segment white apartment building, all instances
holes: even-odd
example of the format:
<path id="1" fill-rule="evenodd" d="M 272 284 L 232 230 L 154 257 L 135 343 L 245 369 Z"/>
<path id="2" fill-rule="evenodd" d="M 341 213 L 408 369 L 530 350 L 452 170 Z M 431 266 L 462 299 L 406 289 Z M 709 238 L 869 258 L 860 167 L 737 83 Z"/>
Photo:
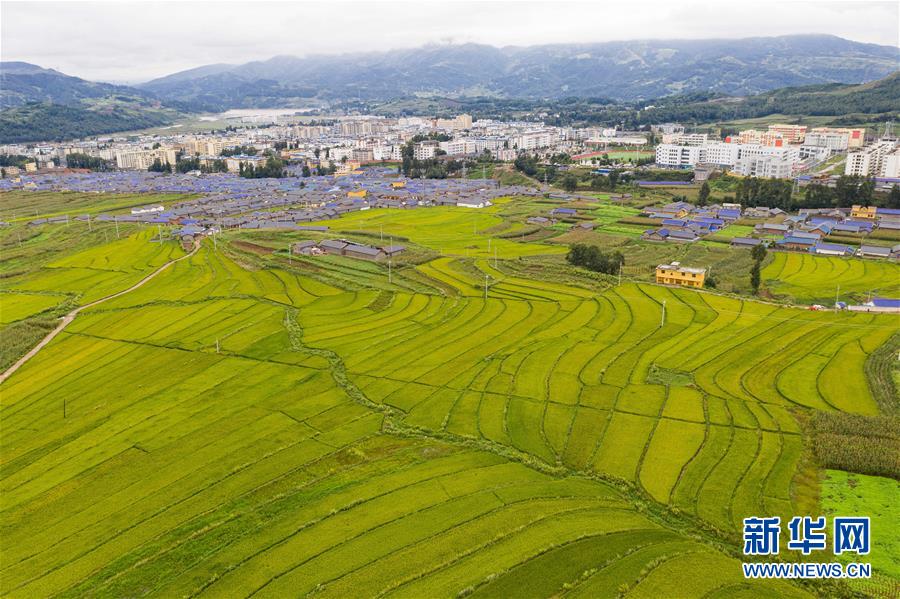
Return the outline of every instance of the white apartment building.
<path id="1" fill-rule="evenodd" d="M 145 170 L 151 166 L 155 160 L 159 159 L 163 163 L 167 162 L 173 166 L 176 161 L 176 154 L 174 149 L 159 148 L 154 150 L 119 150 L 115 152 L 115 159 L 117 168 L 127 170 Z"/>
<path id="2" fill-rule="evenodd" d="M 744 157 L 739 158 L 734 166 L 734 171 L 743 176 L 748 176 L 762 178 L 780 178 L 784 179 L 792 176 L 795 163 L 782 157 L 771 155 L 749 155 Z"/>
<path id="3" fill-rule="evenodd" d="M 689 133 L 680 132 L 678 133 L 664 133 L 662 136 L 662 144 L 669 144 L 693 146 L 698 146 L 703 145 L 709 142 L 708 134 L 702 133 Z"/>
<path id="4" fill-rule="evenodd" d="M 439 142 L 430 140 L 416 143 L 414 146 L 414 158 L 418 160 L 424 160 L 432 158 L 436 155 L 436 152 L 439 148 Z"/>
<path id="5" fill-rule="evenodd" d="M 881 140 L 863 148 L 858 151 L 848 153 L 846 162 L 845 171 L 845 175 L 872 176 L 883 176 L 885 158 L 890 154 L 894 153 L 897 145 L 895 141 L 885 140 Z"/>
<path id="6" fill-rule="evenodd" d="M 719 142 L 713 142 L 700 147 L 702 148 L 700 162 L 707 164 L 712 164 L 727 167 L 733 166 L 737 161 L 740 155 L 741 149 L 748 147 L 738 144 Z"/>
<path id="7" fill-rule="evenodd" d="M 692 167 L 698 164 L 712 164 L 735 169 L 741 174 L 764 177 L 789 177 L 795 164 L 800 161 L 800 150 L 794 146 L 768 146 L 757 144 L 743 144 L 716 142 L 698 146 L 663 144 L 656 147 L 656 162 L 659 166 L 677 168 Z"/>
<path id="8" fill-rule="evenodd" d="M 540 148 L 544 148 L 552 146 L 555 142 L 557 137 L 554 131 L 539 130 L 541 131 L 532 131 L 523 133 L 514 137 L 510 140 L 513 147 L 519 150 L 532 150 Z"/>
<path id="9" fill-rule="evenodd" d="M 465 138 L 459 138 L 440 143 L 440 149 L 452 156 L 471 155 L 478 153 L 485 148 L 484 140 L 480 140 Z"/>
<path id="10" fill-rule="evenodd" d="M 822 127 L 816 127 L 811 130 L 810 133 L 829 133 L 846 134 L 848 137 L 848 148 L 860 148 L 864 146 L 865 142 L 865 128 L 844 128 Z M 807 134 L 807 140 L 809 139 Z"/>
<path id="11" fill-rule="evenodd" d="M 900 148 L 895 149 L 884 157 L 880 175 L 881 177 L 892 178 L 900 178 Z"/>
<path id="12" fill-rule="evenodd" d="M 805 135 L 804 146 L 823 147 L 833 152 L 842 152 L 848 150 L 849 146 L 850 136 L 849 132 L 843 131 L 821 131 L 813 130 Z"/>
<path id="13" fill-rule="evenodd" d="M 670 144 L 661 144 L 656 147 L 655 154 L 655 160 L 656 164 L 663 167 L 680 168 L 691 167 L 701 162 L 701 147 L 697 146 L 693 146 Z"/>

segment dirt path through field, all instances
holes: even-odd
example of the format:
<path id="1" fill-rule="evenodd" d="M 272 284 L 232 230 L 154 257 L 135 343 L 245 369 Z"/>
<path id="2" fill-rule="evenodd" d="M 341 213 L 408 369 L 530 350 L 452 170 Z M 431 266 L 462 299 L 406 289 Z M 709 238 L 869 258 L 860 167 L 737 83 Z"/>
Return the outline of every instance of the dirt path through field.
<path id="1" fill-rule="evenodd" d="M 127 289 L 94 301 L 74 309 L 63 317 L 57 327 L 45 336 L 40 342 L 0 375 L 0 384 L 1 384 L 44 347 L 49 343 L 83 310 L 97 305 L 109 300 L 122 296 L 139 288 L 175 263 L 190 258 L 200 249 L 199 241 L 190 253 L 166 263 Z"/>

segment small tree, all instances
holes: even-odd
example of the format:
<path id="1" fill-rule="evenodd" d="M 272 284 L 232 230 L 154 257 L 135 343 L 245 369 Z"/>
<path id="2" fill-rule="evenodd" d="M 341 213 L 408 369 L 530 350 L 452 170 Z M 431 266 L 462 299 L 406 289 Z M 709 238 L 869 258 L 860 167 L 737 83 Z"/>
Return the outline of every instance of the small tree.
<path id="1" fill-rule="evenodd" d="M 710 188 L 708 182 L 704 181 L 699 191 L 697 201 L 698 206 L 705 206 L 708 204 L 708 200 L 710 193 Z"/>
<path id="2" fill-rule="evenodd" d="M 302 176 L 304 177 L 308 177 L 312 174 L 308 165 L 304 164 L 302 168 Z"/>
<path id="3" fill-rule="evenodd" d="M 759 245 L 753 246 L 750 253 L 752 258 L 759 264 L 764 260 L 767 254 L 767 250 L 764 244 L 760 243 Z"/>
<path id="4" fill-rule="evenodd" d="M 755 261 L 751 269 L 750 274 L 750 283 L 754 294 L 758 294 L 761 280 L 760 277 L 760 261 Z"/>
<path id="5" fill-rule="evenodd" d="M 578 180 L 574 175 L 570 173 L 565 176 L 562 181 L 562 188 L 568 192 L 574 192 L 578 187 Z"/>
<path id="6" fill-rule="evenodd" d="M 611 170 L 607 176 L 608 178 L 610 190 L 614 191 L 619 178 L 619 173 L 615 170 Z"/>
<path id="7" fill-rule="evenodd" d="M 891 189 L 888 196 L 887 205 L 888 208 L 896 209 L 900 209 L 900 186 L 894 184 Z"/>

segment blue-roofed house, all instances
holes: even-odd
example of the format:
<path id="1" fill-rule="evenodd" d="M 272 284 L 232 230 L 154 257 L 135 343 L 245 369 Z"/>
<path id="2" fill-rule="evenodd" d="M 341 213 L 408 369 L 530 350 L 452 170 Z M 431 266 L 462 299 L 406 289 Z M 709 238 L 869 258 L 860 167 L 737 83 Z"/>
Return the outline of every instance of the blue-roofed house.
<path id="1" fill-rule="evenodd" d="M 854 250 L 850 246 L 838 244 L 822 243 L 821 242 L 810 248 L 810 252 L 821 255 L 842 256 L 851 256 L 854 254 Z"/>
<path id="2" fill-rule="evenodd" d="M 798 250 L 807 251 L 816 245 L 818 239 L 803 237 L 797 237 L 792 235 L 790 236 L 785 236 L 783 239 L 776 241 L 776 245 L 779 249 L 792 250 Z"/>

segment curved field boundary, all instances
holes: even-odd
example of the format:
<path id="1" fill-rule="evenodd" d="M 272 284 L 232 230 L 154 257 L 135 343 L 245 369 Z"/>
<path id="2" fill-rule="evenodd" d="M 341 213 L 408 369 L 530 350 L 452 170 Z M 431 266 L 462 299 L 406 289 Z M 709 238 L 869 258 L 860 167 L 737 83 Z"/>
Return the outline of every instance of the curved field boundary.
<path id="1" fill-rule="evenodd" d="M 0 385 L 4 382 L 22 366 L 55 338 L 64 329 L 70 324 L 81 311 L 119 297 L 139 288 L 154 278 L 173 264 L 191 257 L 197 252 L 200 246 L 197 242 L 194 248 L 190 253 L 166 263 L 127 289 L 99 299 L 74 309 L 64 316 L 58 326 L 49 333 L 33 348 L 0 375 Z"/>

